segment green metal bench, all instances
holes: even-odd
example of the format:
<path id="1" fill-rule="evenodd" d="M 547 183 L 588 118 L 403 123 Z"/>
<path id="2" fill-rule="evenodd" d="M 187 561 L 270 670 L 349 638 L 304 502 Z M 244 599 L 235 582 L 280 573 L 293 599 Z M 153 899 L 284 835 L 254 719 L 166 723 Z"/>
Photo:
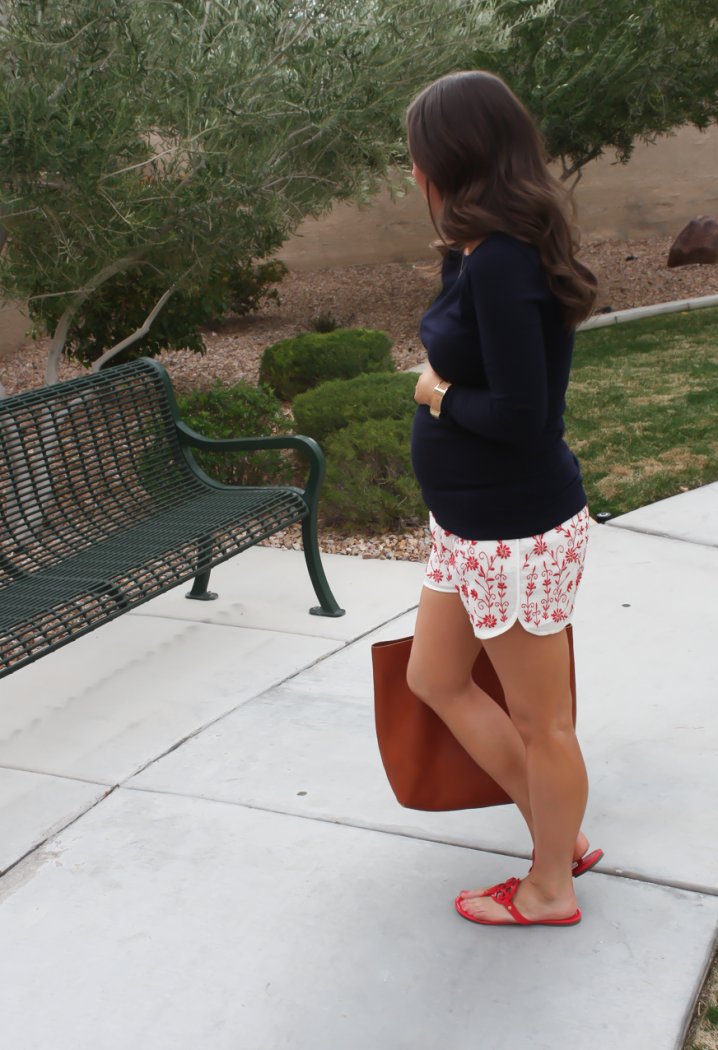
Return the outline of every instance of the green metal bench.
<path id="1" fill-rule="evenodd" d="M 167 372 L 156 361 L 146 359 L 0 401 L 0 678 L 193 577 L 195 583 L 187 596 L 205 601 L 217 596 L 207 590 L 211 568 L 284 528 L 301 520 L 305 559 L 320 605 L 309 610 L 315 615 L 342 616 L 322 569 L 317 537 L 317 505 L 325 470 L 324 456 L 314 440 L 298 436 L 264 437 L 214 441 L 201 436 L 182 423 Z M 311 464 L 306 488 L 225 486 L 209 478 L 197 465 L 191 449 L 219 452 L 247 451 L 272 448 L 298 449 Z"/>

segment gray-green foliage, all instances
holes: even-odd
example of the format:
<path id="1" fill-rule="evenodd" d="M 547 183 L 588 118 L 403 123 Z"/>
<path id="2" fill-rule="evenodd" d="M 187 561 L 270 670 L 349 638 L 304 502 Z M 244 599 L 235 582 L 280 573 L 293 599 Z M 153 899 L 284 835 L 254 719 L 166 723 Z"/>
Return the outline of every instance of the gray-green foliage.
<path id="1" fill-rule="evenodd" d="M 511 0 L 496 6 L 493 26 L 503 34 L 503 51 L 481 47 L 469 59 L 475 67 L 492 69 L 506 79 L 537 120 L 551 157 L 562 161 L 564 178 L 579 173 L 584 165 L 607 149 L 615 149 L 620 162 L 628 161 L 637 139 L 650 140 L 688 122 L 702 129 L 718 118 L 718 7 L 713 0 Z"/>
<path id="2" fill-rule="evenodd" d="M 372 419 L 351 424 L 331 435 L 326 442 L 327 472 L 323 490 L 322 513 L 328 522 L 342 525 L 376 528 L 417 524 L 428 516 L 412 469 L 410 454 L 411 416 L 400 419 Z"/>
<path id="3" fill-rule="evenodd" d="M 404 110 L 409 99 L 426 82 L 457 65 L 486 29 L 490 0 L 422 0 L 355 0 L 349 5 L 324 0 L 4 0 L 0 22 L 0 244 L 0 296 L 9 299 L 58 299 L 63 308 L 54 332 L 47 376 L 53 382 L 72 318 L 87 297 L 116 273 L 149 273 L 166 294 L 183 282 L 195 283 L 212 267 L 232 266 L 270 255 L 307 215 L 320 215 L 334 200 L 367 200 L 393 165 L 405 159 Z"/>
<path id="4" fill-rule="evenodd" d="M 241 382 L 232 386 L 224 386 L 218 382 L 208 390 L 194 390 L 176 395 L 182 421 L 203 436 L 218 440 L 237 438 L 282 435 L 290 429 L 289 422 L 276 398 L 266 389 Z M 231 485 L 291 484 L 295 470 L 292 459 L 283 450 L 261 450 L 250 453 L 217 453 L 194 450 L 193 455 L 202 469 L 215 480 Z"/>
<path id="5" fill-rule="evenodd" d="M 260 381 L 273 389 L 278 396 L 290 401 L 299 394 L 331 379 L 349 379 L 364 373 L 389 372 L 395 367 L 390 353 L 392 344 L 386 333 L 376 330 L 358 329 L 339 329 L 326 333 L 303 333 L 271 345 L 263 353 L 260 368 Z"/>
<path id="6" fill-rule="evenodd" d="M 400 419 L 413 416 L 416 406 L 413 397 L 418 376 L 415 372 L 362 375 L 347 381 L 338 380 L 325 383 L 296 397 L 292 404 L 296 432 L 312 437 L 322 445 L 331 434 L 353 423 L 364 422 L 369 419 Z"/>

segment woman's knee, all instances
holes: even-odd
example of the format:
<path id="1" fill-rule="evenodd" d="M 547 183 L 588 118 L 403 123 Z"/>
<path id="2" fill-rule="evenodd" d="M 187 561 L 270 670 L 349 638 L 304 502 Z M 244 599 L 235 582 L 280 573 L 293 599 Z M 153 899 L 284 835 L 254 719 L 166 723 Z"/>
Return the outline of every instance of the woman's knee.
<path id="1" fill-rule="evenodd" d="M 515 700 L 508 704 L 511 718 L 525 745 L 540 744 L 551 746 L 558 744 L 574 735 L 574 729 L 570 699 L 568 704 L 557 708 L 552 697 L 545 703 L 541 703 L 541 697 L 534 697 L 518 704 Z"/>
<path id="2" fill-rule="evenodd" d="M 407 683 L 412 693 L 437 712 L 460 697 L 463 691 L 461 685 L 447 680 L 445 676 L 438 675 L 410 660 L 407 670 Z"/>
<path id="3" fill-rule="evenodd" d="M 415 661 L 410 660 L 408 665 L 406 678 L 408 687 L 418 698 L 427 703 L 430 703 L 431 698 L 436 692 L 436 684 L 432 682 L 432 676 L 427 674 Z"/>
<path id="4" fill-rule="evenodd" d="M 575 732 L 572 720 L 556 719 L 516 719 L 512 718 L 526 748 L 539 748 L 545 751 L 564 748 L 571 745 L 575 739 Z"/>

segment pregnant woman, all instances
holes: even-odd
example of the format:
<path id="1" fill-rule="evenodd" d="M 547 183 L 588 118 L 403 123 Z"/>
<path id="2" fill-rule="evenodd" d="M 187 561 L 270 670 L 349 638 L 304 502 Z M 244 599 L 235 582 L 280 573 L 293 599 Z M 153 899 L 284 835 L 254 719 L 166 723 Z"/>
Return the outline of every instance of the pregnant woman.
<path id="1" fill-rule="evenodd" d="M 434 709 L 473 758 L 509 793 L 525 819 L 534 842 L 534 861 L 527 878 L 461 893 L 455 903 L 462 916 L 480 924 L 573 925 L 580 920 L 573 880 L 600 860 L 601 850 L 588 854 L 588 842 L 580 830 L 587 797 L 587 774 L 573 727 L 566 625 L 570 622 L 587 547 L 589 518 L 578 462 L 564 441 L 563 414 L 577 323 L 589 316 L 597 294 L 595 276 L 575 258 L 577 239 L 569 222 L 567 194 L 547 169 L 542 142 L 527 111 L 500 78 L 481 71 L 448 75 L 427 88 L 409 107 L 408 132 L 415 179 L 426 197 L 443 256 L 442 289 L 421 321 L 421 335 L 431 362 L 417 383 L 411 459 L 431 516 L 433 547 L 422 592 L 408 674 L 410 689 Z M 511 718 L 472 681 L 471 670 L 482 645 L 499 676 Z"/>

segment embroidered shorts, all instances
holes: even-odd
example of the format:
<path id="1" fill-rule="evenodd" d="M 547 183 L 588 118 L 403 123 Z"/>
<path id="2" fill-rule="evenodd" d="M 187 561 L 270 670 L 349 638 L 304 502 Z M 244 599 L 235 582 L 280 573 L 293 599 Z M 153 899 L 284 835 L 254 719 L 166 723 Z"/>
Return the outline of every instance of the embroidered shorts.
<path id="1" fill-rule="evenodd" d="M 467 540 L 445 532 L 430 515 L 433 544 L 424 581 L 425 586 L 437 591 L 458 592 L 470 618 L 476 636 L 481 639 L 498 636 L 508 630 L 518 620 L 526 630 L 534 634 L 550 634 L 560 632 L 571 619 L 577 588 L 582 576 L 589 531 L 589 512 L 586 506 L 580 513 L 545 534 L 521 539 L 481 541 Z"/>

